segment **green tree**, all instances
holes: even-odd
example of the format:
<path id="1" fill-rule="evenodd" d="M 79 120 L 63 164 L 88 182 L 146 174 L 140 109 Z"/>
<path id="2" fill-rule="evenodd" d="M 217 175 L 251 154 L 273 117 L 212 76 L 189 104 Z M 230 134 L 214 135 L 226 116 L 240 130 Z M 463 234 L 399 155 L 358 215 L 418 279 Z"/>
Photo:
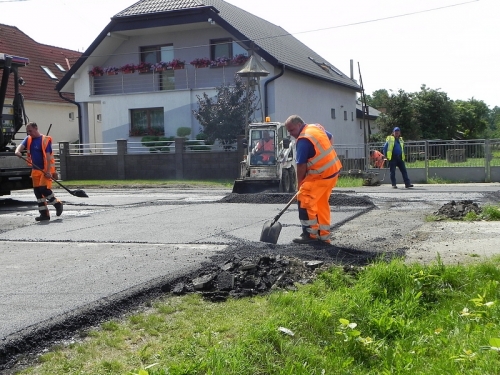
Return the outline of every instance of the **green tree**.
<path id="1" fill-rule="evenodd" d="M 467 101 L 456 100 L 455 105 L 458 115 L 458 131 L 460 131 L 465 139 L 477 139 L 487 130 L 490 119 L 490 111 L 487 105 L 482 101 L 472 98 Z"/>
<path id="2" fill-rule="evenodd" d="M 391 134 L 394 127 L 400 127 L 405 140 L 420 140 L 421 131 L 419 125 L 415 120 L 414 109 L 412 101 L 414 94 L 408 93 L 400 89 L 397 94 L 392 94 L 388 99 L 386 109 L 386 113 L 381 115 L 377 122 L 381 133 L 387 135 Z"/>
<path id="3" fill-rule="evenodd" d="M 414 119 L 421 132 L 421 138 L 426 139 L 451 139 L 455 137 L 457 129 L 457 115 L 454 103 L 445 93 L 438 90 L 428 88 L 423 84 L 420 92 L 414 94 L 413 99 Z"/>
<path id="4" fill-rule="evenodd" d="M 500 138 L 500 107 L 496 106 L 491 110 L 490 109 L 489 118 L 489 125 L 488 129 L 485 133 L 484 139 L 485 138 L 496 138 L 494 139 Z"/>
<path id="5" fill-rule="evenodd" d="M 238 77 L 236 77 L 233 85 L 222 85 L 217 88 L 217 93 L 215 97 L 211 97 L 205 93 L 201 96 L 197 96 L 198 102 L 198 110 L 193 110 L 193 114 L 200 124 L 208 142 L 212 143 L 218 139 L 224 146 L 227 150 L 237 140 L 238 135 L 244 135 L 248 119 L 252 118 L 255 108 L 256 96 L 254 90 L 248 90 L 248 98 L 246 84 Z"/>
<path id="6" fill-rule="evenodd" d="M 386 108 L 390 96 L 387 90 L 385 89 L 380 89 L 374 91 L 371 96 L 369 95 L 365 95 L 366 97 L 367 105 L 377 109 L 384 108 Z"/>

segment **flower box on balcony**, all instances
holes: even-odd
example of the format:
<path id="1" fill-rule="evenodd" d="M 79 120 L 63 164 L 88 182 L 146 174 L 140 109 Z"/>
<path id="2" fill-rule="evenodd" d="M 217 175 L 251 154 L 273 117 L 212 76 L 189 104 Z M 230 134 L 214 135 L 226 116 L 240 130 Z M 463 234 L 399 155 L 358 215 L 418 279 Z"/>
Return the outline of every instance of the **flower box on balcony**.
<path id="1" fill-rule="evenodd" d="M 142 62 L 136 66 L 137 70 L 140 72 L 138 73 L 150 73 L 152 70 L 152 66 L 154 65 L 148 62 L 144 62 L 144 61 Z"/>
<path id="2" fill-rule="evenodd" d="M 134 73 L 137 68 L 135 65 L 131 64 L 126 64 L 120 68 L 120 71 L 124 74 L 129 74 Z"/>
<path id="3" fill-rule="evenodd" d="M 103 76 L 104 72 L 103 68 L 102 68 L 98 66 L 94 66 L 90 72 L 89 70 L 89 75 L 94 77 L 97 76 Z"/>
<path id="4" fill-rule="evenodd" d="M 171 67 L 173 70 L 184 69 L 185 65 L 185 61 L 183 61 L 178 59 L 174 59 L 168 63 L 169 67 Z"/>
<path id="5" fill-rule="evenodd" d="M 237 54 L 239 55 L 235 55 L 231 61 L 231 64 L 234 65 L 238 66 L 239 65 L 243 65 L 249 58 L 247 55 L 243 54 Z"/>
<path id="6" fill-rule="evenodd" d="M 229 58 L 225 57 L 219 57 L 215 60 L 211 62 L 211 67 L 220 67 L 227 66 L 230 60 Z"/>
<path id="7" fill-rule="evenodd" d="M 196 58 L 196 59 L 190 62 L 190 64 L 194 66 L 196 68 L 205 68 L 209 66 L 210 66 L 211 62 L 210 59 L 206 58 Z"/>
<path id="8" fill-rule="evenodd" d="M 105 67 L 103 70 L 105 74 L 110 75 L 117 75 L 119 71 L 120 70 L 116 67 Z"/>

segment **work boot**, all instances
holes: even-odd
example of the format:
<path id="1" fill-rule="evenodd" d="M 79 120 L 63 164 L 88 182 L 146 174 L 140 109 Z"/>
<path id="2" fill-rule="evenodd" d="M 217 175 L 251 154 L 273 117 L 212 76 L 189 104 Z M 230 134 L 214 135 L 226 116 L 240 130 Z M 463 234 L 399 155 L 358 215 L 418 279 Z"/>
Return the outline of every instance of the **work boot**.
<path id="1" fill-rule="evenodd" d="M 295 243 L 302 244 L 309 244 L 314 243 L 318 240 L 314 238 L 312 238 L 308 235 L 310 234 L 304 233 L 303 232 L 300 236 L 300 237 L 293 239 L 294 244 Z"/>
<path id="2" fill-rule="evenodd" d="M 409 184 L 404 186 L 407 188 L 412 188 L 415 186 L 413 184 Z"/>
<path id="3" fill-rule="evenodd" d="M 56 210 L 56 216 L 60 216 L 62 214 L 63 210 L 63 205 L 61 201 L 57 200 L 57 201 L 54 205 L 54 206 Z"/>
<path id="4" fill-rule="evenodd" d="M 45 221 L 50 220 L 50 214 L 49 216 L 48 210 L 43 210 L 45 211 L 40 211 L 40 216 L 36 217 L 35 220 L 38 221 Z"/>

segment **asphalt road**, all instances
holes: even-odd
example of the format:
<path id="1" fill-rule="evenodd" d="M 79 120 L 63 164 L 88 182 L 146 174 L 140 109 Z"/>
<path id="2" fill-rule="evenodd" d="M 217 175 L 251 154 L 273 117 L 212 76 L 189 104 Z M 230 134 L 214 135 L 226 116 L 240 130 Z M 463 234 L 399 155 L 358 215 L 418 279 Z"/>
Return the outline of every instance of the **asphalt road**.
<path id="1" fill-rule="evenodd" d="M 65 203 L 63 215 L 48 222 L 36 223 L 33 218 L 38 215 L 31 191 L 15 192 L 12 196 L 0 198 L 0 349 L 9 347 L 10 343 L 18 343 L 38 329 L 49 330 L 73 316 L 76 320 L 80 311 L 105 305 L 111 300 L 120 300 L 156 285 L 181 277 L 199 268 L 213 256 L 225 252 L 228 246 L 243 242 L 252 247 L 269 250 L 273 246 L 258 242 L 264 222 L 274 217 L 285 206 L 273 204 L 260 205 L 248 204 L 215 203 L 231 192 L 227 190 L 116 189 L 85 189 L 90 198 L 76 198 L 62 190 L 57 190 L 57 195 Z M 500 195 L 500 183 L 488 184 L 444 185 L 423 185 L 410 189 L 394 190 L 387 186 L 335 190 L 353 196 L 369 196 L 376 205 L 376 210 L 368 210 L 364 207 L 332 207 L 334 245 L 360 250 L 385 252 L 402 250 L 408 256 L 418 260 L 426 244 L 415 237 L 426 224 L 422 218 L 451 200 L 472 200 L 481 204 L 498 203 Z M 300 231 L 296 207 L 292 206 L 279 220 L 284 225 L 277 244 L 286 246 Z M 435 242 L 436 246 L 450 239 L 438 235 L 421 237 Z M 498 243 L 500 232 L 490 227 L 492 242 Z M 430 223 L 426 233 L 434 231 L 437 223 Z M 427 248 L 427 258 L 436 254 Z M 451 232 L 452 240 L 459 239 Z"/>

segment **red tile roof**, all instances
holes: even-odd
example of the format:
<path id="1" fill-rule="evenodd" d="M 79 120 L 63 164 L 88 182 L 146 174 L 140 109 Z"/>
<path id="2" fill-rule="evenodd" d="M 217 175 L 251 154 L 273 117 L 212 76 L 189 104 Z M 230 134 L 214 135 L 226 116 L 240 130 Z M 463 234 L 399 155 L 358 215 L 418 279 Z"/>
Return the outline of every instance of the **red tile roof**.
<path id="1" fill-rule="evenodd" d="M 0 53 L 2 53 L 29 58 L 30 62 L 28 66 L 19 68 L 19 74 L 24 80 L 26 84 L 20 88 L 25 100 L 30 100 L 46 102 L 67 103 L 66 101 L 60 98 L 58 93 L 55 89 L 56 82 L 64 76 L 65 72 L 61 72 L 54 63 L 60 64 L 67 72 L 70 68 L 67 64 L 73 65 L 82 54 L 76 51 L 42 44 L 38 43 L 14 26 L 0 24 Z M 40 66 L 47 66 L 58 79 L 58 80 L 51 79 Z M 13 87 L 9 86 L 7 92 L 7 98 L 13 98 Z M 73 94 L 63 94 L 66 98 L 73 99 Z"/>

